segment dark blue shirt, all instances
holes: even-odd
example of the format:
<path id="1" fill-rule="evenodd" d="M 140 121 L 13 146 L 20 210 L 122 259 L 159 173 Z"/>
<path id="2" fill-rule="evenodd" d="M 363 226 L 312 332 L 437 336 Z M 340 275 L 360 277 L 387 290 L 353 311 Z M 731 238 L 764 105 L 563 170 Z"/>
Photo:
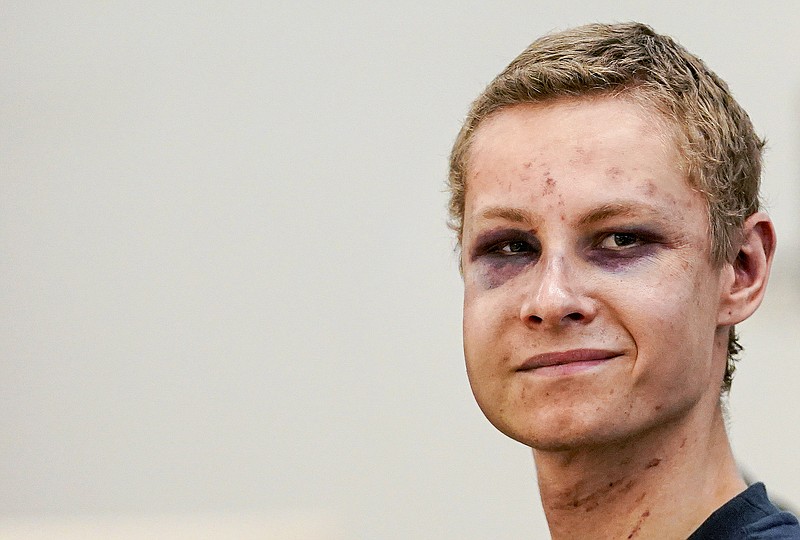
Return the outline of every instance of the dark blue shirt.
<path id="1" fill-rule="evenodd" d="M 690 536 L 688 540 L 800 540 L 800 526 L 796 517 L 788 512 L 782 511 L 772 504 L 769 500 L 763 483 L 755 483 L 710 515 L 708 519 Z"/>

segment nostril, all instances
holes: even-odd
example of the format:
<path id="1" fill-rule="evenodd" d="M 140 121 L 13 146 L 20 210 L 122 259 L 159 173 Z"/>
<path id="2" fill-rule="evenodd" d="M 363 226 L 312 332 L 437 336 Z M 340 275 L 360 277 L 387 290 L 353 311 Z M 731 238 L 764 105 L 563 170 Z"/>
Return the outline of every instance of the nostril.
<path id="1" fill-rule="evenodd" d="M 567 320 L 578 322 L 579 321 L 583 321 L 586 317 L 581 313 L 577 312 L 573 312 L 566 315 L 562 318 L 562 321 Z M 530 315 L 528 318 L 529 322 L 536 324 L 540 324 L 544 322 L 544 318 L 540 316 L 534 315 Z"/>

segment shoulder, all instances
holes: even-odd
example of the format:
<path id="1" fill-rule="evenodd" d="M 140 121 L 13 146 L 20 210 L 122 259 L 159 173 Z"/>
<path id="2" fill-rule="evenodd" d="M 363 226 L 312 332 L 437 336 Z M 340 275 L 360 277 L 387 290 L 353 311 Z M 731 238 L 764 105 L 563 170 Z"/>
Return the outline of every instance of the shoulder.
<path id="1" fill-rule="evenodd" d="M 752 485 L 713 513 L 690 537 L 689 540 L 800 540 L 800 526 L 796 517 L 790 513 L 779 509 L 770 502 L 764 484 L 758 483 Z"/>
<path id="2" fill-rule="evenodd" d="M 755 540 L 800 540 L 800 526 L 796 517 L 788 512 L 781 511 L 769 515 L 743 528 L 742 531 L 744 534 L 743 538 Z"/>

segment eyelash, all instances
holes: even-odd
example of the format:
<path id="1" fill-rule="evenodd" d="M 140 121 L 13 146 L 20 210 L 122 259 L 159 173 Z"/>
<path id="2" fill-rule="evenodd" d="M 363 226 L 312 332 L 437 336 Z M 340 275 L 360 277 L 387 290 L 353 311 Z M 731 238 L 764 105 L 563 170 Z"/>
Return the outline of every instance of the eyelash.
<path id="1" fill-rule="evenodd" d="M 511 258 L 535 255 L 538 253 L 538 242 L 534 239 L 512 233 L 508 236 L 496 238 L 487 238 L 485 242 L 477 247 L 475 251 L 475 256 L 485 255 L 490 257 Z"/>
<path id="2" fill-rule="evenodd" d="M 523 240 L 512 240 L 508 241 L 502 242 L 494 246 L 491 250 L 491 252 L 506 256 L 511 256 L 516 254 L 532 252 L 533 250 L 529 243 Z M 514 250 L 515 245 L 518 249 Z"/>
<path id="3" fill-rule="evenodd" d="M 611 251 L 621 251 L 634 248 L 642 245 L 647 242 L 643 235 L 632 232 L 611 232 L 601 236 L 596 245 L 599 248 Z M 614 240 L 616 245 L 619 238 L 617 237 L 623 237 L 627 240 L 632 240 L 632 243 L 623 243 L 623 245 L 605 246 L 603 244 L 610 239 Z"/>

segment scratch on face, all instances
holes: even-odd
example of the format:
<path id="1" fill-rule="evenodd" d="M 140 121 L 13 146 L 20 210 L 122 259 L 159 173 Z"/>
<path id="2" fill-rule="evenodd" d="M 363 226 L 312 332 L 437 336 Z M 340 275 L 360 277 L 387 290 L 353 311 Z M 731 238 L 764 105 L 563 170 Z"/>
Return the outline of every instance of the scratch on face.
<path id="1" fill-rule="evenodd" d="M 583 508 L 585 512 L 589 512 L 597 508 L 603 500 L 613 493 L 616 492 L 620 494 L 625 493 L 630 490 L 635 483 L 634 479 L 627 480 L 627 482 L 624 477 L 617 480 L 609 482 L 593 492 L 585 496 L 576 498 L 569 502 L 567 506 L 574 509 Z"/>
<path id="2" fill-rule="evenodd" d="M 625 483 L 625 485 L 619 490 L 623 493 L 625 493 L 629 491 L 635 483 L 635 481 L 634 480 L 630 480 Z"/>
<path id="3" fill-rule="evenodd" d="M 662 460 L 659 458 L 654 458 L 646 465 L 645 469 L 649 469 L 658 466 Z"/>
<path id="4" fill-rule="evenodd" d="M 645 510 L 638 519 L 636 524 L 631 532 L 627 537 L 629 540 L 633 538 L 638 535 L 638 534 L 641 529 L 642 525 L 646 519 L 650 514 L 650 510 Z"/>

